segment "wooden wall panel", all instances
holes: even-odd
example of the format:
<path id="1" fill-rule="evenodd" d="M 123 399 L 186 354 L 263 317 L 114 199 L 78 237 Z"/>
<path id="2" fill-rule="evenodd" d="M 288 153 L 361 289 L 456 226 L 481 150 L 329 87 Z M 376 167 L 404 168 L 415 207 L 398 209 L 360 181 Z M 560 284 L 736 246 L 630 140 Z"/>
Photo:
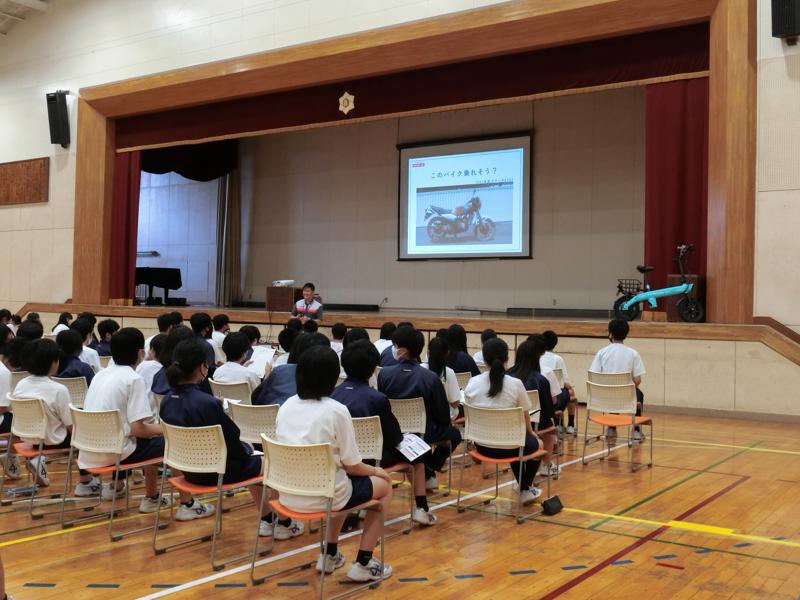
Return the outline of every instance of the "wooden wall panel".
<path id="1" fill-rule="evenodd" d="M 49 157 L 18 161 L 0 164 L 0 206 L 23 204 L 44 203 L 48 202 L 49 188 Z"/>

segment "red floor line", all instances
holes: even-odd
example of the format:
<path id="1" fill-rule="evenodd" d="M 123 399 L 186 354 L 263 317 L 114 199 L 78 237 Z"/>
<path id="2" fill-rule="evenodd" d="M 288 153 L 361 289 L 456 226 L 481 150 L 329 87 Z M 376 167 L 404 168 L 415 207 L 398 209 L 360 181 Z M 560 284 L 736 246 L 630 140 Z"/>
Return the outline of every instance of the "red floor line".
<path id="1" fill-rule="evenodd" d="M 538 600 L 551 600 L 565 593 L 604 569 L 614 562 L 668 530 L 668 526 L 662 526 L 619 551 L 573 579 L 543 596 Z M 694 506 L 673 520 L 682 520 L 689 516 L 749 479 L 749 476 L 741 476 L 741 479 L 727 486 Z"/>
<path id="2" fill-rule="evenodd" d="M 684 566 L 670 564 L 659 562 L 655 564 L 658 566 L 665 567 L 678 570 L 684 570 L 685 568 Z"/>

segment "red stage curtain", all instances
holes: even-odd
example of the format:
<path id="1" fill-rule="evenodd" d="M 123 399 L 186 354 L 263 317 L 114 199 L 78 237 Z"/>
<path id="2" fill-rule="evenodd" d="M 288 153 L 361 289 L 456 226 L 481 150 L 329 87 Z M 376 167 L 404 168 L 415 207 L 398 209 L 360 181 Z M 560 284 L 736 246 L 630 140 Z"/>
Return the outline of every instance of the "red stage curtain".
<path id="1" fill-rule="evenodd" d="M 140 192 L 141 156 L 140 151 L 116 154 L 114 167 L 111 235 L 109 293 L 110 299 L 133 299 L 137 245 L 139 197 Z"/>
<path id="2" fill-rule="evenodd" d="M 676 248 L 680 243 L 691 243 L 696 247 L 686 262 L 686 272 L 706 275 L 706 255 L 708 175 L 708 125 L 709 95 L 708 77 L 650 85 L 646 87 L 646 174 L 645 207 L 645 263 L 656 267 L 649 280 L 653 288 L 664 287 L 668 273 L 677 273 Z"/>

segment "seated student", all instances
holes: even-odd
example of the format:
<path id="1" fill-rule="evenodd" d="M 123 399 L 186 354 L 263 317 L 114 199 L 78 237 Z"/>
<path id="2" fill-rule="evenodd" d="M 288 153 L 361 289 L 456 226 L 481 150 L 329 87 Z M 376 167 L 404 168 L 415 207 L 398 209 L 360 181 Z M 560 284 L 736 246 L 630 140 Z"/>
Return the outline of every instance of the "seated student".
<path id="1" fill-rule="evenodd" d="M 9 309 L 4 308 L 0 310 L 0 325 L 10 326 L 11 322 L 12 314 Z"/>
<path id="2" fill-rule="evenodd" d="M 251 359 L 253 353 L 253 349 L 259 342 L 261 338 L 261 334 L 259 329 L 255 326 L 251 325 L 245 325 L 240 327 L 239 331 L 245 333 L 248 337 L 251 343 L 251 347 L 247 353 L 247 360 Z"/>
<path id="3" fill-rule="evenodd" d="M 151 337 L 149 349 L 145 351 L 145 359 L 136 367 L 136 371 L 144 380 L 151 409 L 155 417 L 157 410 L 154 393 L 152 391 L 152 386 L 155 375 L 162 369 L 162 364 L 156 359 L 162 351 L 168 335 L 162 334 Z"/>
<path id="4" fill-rule="evenodd" d="M 378 366 L 385 367 L 395 365 L 399 362 L 394 345 L 393 344 L 386 347 L 380 354 L 380 365 Z M 404 321 L 399 323 L 395 331 L 401 327 L 408 327 L 415 328 L 411 322 Z M 394 336 L 393 332 L 392 336 Z"/>
<path id="5" fill-rule="evenodd" d="M 538 418 L 538 429 L 543 431 L 554 427 L 555 414 L 555 405 L 560 394 L 555 377 L 551 372 L 549 379 L 541 370 L 540 357 L 544 352 L 544 342 L 540 336 L 530 336 L 527 340 L 519 345 L 516 352 L 514 365 L 508 370 L 507 374 L 522 381 L 525 390 L 537 390 L 541 409 Z M 548 433 L 542 433 L 543 448 L 552 455 L 557 439 L 557 432 L 553 430 Z M 557 476 L 559 472 L 558 466 L 551 460 L 547 465 L 547 475 Z"/>
<path id="6" fill-rule="evenodd" d="M 70 324 L 70 329 L 77 331 L 81 335 L 83 342 L 83 347 L 79 359 L 87 364 L 95 370 L 95 372 L 99 372 L 102 368 L 99 358 L 98 352 L 94 349 L 90 347 L 93 335 L 91 322 L 83 318 L 77 318 Z"/>
<path id="7" fill-rule="evenodd" d="M 315 333 L 318 331 L 319 327 L 315 320 L 309 319 L 303 325 L 303 333 Z"/>
<path id="8" fill-rule="evenodd" d="M 383 454 L 380 464 L 387 466 L 408 462 L 407 458 L 396 449 L 404 437 L 396 418 L 393 414 L 386 395 L 370 387 L 368 382 L 377 367 L 379 356 L 376 348 L 367 339 L 349 343 L 342 352 L 341 363 L 347 374 L 347 379 L 331 393 L 330 397 L 344 404 L 353 418 L 376 416 L 380 417 L 383 440 Z M 416 522 L 427 526 L 436 524 L 436 516 L 429 511 L 425 487 L 424 455 L 414 460 L 414 490 L 416 506 L 411 518 Z"/>
<path id="9" fill-rule="evenodd" d="M 18 328 L 21 324 L 22 320 L 20 315 L 15 314 L 11 316 L 11 321 L 8 325 L 12 332 L 16 335 Z"/>
<path id="10" fill-rule="evenodd" d="M 569 434 L 575 434 L 575 416 L 577 404 L 577 398 L 573 388 L 570 384 L 566 364 L 561 356 L 553 352 L 558 342 L 558 335 L 552 330 L 543 331 L 542 338 L 544 339 L 546 350 L 540 361 L 541 365 L 552 370 L 557 369 L 561 369 L 563 381 L 563 388 L 559 397 L 559 401 L 556 407 L 559 410 L 568 410 L 568 425 L 566 431 Z"/>
<path id="11" fill-rule="evenodd" d="M 230 330 L 230 320 L 227 314 L 217 314 L 212 318 L 213 330 L 211 338 L 220 348 L 222 347 L 225 337 Z"/>
<path id="12" fill-rule="evenodd" d="M 167 424 L 184 427 L 199 427 L 221 425 L 227 450 L 226 468 L 222 483 L 232 483 L 256 477 L 262 472 L 262 458 L 253 455 L 252 447 L 240 441 L 240 430 L 225 413 L 221 402 L 211 395 L 202 391 L 197 385 L 207 378 L 208 370 L 205 350 L 198 339 L 188 339 L 179 343 L 172 353 L 173 360 L 166 373 L 172 390 L 162 401 L 160 419 Z M 274 535 L 276 539 L 287 539 L 303 534 L 304 524 L 288 520 L 278 522 L 278 526 L 273 529 L 271 510 L 266 503 L 259 529 L 259 535 L 264 536 Z M 217 484 L 218 477 L 216 473 L 187 473 L 183 475 L 191 484 L 207 486 Z M 257 507 L 261 504 L 262 487 L 260 482 L 248 487 Z M 190 500 L 186 507 L 187 511 L 203 510 L 201 504 Z"/>
<path id="13" fill-rule="evenodd" d="M 452 368 L 456 373 L 470 372 L 473 376 L 480 374 L 480 370 L 476 364 L 475 360 L 467 352 L 467 339 L 466 332 L 461 324 L 452 324 L 448 329 L 448 333 L 447 338 L 450 351 L 449 353 L 448 366 Z"/>
<path id="14" fill-rule="evenodd" d="M 423 398 L 426 412 L 426 432 L 420 432 L 427 443 L 450 441 L 453 452 L 462 440 L 458 430 L 451 425 L 449 406 L 445 390 L 439 377 L 431 371 L 422 367 L 419 361 L 424 345 L 424 335 L 410 326 L 402 326 L 397 329 L 393 337 L 393 346 L 396 350 L 399 361 L 396 365 L 383 368 L 378 376 L 378 390 L 391 399 Z M 449 456 L 450 452 L 445 445 L 438 445 L 426 459 L 426 489 L 433 490 L 439 488 L 436 473 L 442 469 Z"/>
<path id="15" fill-rule="evenodd" d="M 191 328 L 201 345 L 205 350 L 209 367 L 209 376 L 213 378 L 213 375 L 217 365 L 216 351 L 210 340 L 213 327 L 211 317 L 206 313 L 194 313 L 190 318 L 190 322 Z"/>
<path id="16" fill-rule="evenodd" d="M 298 359 L 310 348 L 319 345 L 330 347 L 330 342 L 327 337 L 319 333 L 308 334 L 304 333 L 297 337 L 290 352 L 287 364 L 276 367 L 269 375 L 260 386 L 255 389 L 251 397 L 253 404 L 261 405 L 274 404 L 282 404 L 290 397 L 297 393 L 295 377 Z"/>
<path id="17" fill-rule="evenodd" d="M 356 327 L 348 330 L 342 340 L 343 347 L 347 347 L 348 345 L 360 340 L 364 340 L 368 342 L 371 342 L 368 332 L 364 328 Z M 369 379 L 368 382 L 371 387 L 377 389 L 377 376 L 375 372 Z M 346 373 L 342 367 L 340 370 L 340 378 L 346 377 Z"/>
<path id="18" fill-rule="evenodd" d="M 166 370 L 172 363 L 172 354 L 176 346 L 182 341 L 195 337 L 191 329 L 180 324 L 172 329 L 164 341 L 162 351 L 155 357 L 161 365 L 161 369 L 154 374 L 150 390 L 154 394 L 165 396 L 170 393 L 171 389 L 166 374 Z M 204 390 L 211 394 L 210 384 L 204 382 L 205 387 Z"/>
<path id="19" fill-rule="evenodd" d="M 99 322 L 97 328 L 99 336 L 99 342 L 96 349 L 99 356 L 111 356 L 110 340 L 115 333 L 120 329 L 120 325 L 115 321 L 111 319 L 106 319 Z"/>
<path id="20" fill-rule="evenodd" d="M 301 332 L 287 327 L 280 332 L 278 336 L 278 343 L 283 353 L 276 352 L 271 359 L 271 363 L 272 369 L 280 365 L 287 364 L 289 353 L 294 342 Z"/>
<path id="21" fill-rule="evenodd" d="M 381 326 L 379 338 L 374 344 L 380 355 L 386 348 L 390 348 L 392 344 L 391 339 L 393 334 L 396 329 L 396 325 L 392 322 L 386 322 Z"/>
<path id="22" fill-rule="evenodd" d="M 59 316 L 57 323 L 50 332 L 55 335 L 56 335 L 62 331 L 65 331 L 69 329 L 69 324 L 73 319 L 72 315 L 68 312 L 62 312 Z"/>
<path id="23" fill-rule="evenodd" d="M 489 340 L 497 337 L 496 333 L 493 329 L 487 328 L 481 334 L 481 347 Z M 486 366 L 483 359 L 482 349 L 476 352 L 472 355 L 475 362 L 479 367 Z"/>
<path id="24" fill-rule="evenodd" d="M 11 425 L 13 419 L 7 394 L 11 393 L 11 371 L 19 369 L 19 364 L 15 367 L 9 359 L 10 351 L 13 346 L 29 342 L 21 338 L 17 341 L 6 325 L 0 325 L 2 340 L 0 344 L 0 353 L 3 357 L 0 361 L 0 433 L 10 433 Z M 9 479 L 16 480 L 21 479 L 20 467 L 17 454 L 13 451 L 13 441 L 9 438 L 7 447 L 9 454 L 6 475 Z M 0 459 L 0 464 L 5 465 L 5 461 Z M 20 359 L 14 356 L 14 362 Z"/>
<path id="25" fill-rule="evenodd" d="M 451 421 L 463 416 L 463 408 L 461 404 L 461 393 L 455 373 L 451 368 L 446 366 L 446 362 L 449 352 L 446 339 L 435 337 L 429 342 L 428 351 L 428 361 L 422 364 L 422 366 L 429 369 L 439 377 L 444 386 L 449 407 Z"/>
<path id="26" fill-rule="evenodd" d="M 465 389 L 465 402 L 471 406 L 482 408 L 507 408 L 522 407 L 527 414 L 531 407 L 525 388 L 520 380 L 505 374 L 505 370 L 508 359 L 508 346 L 502 339 L 492 338 L 484 344 L 482 350 L 486 364 L 490 366 L 490 371 L 471 378 Z M 539 461 L 525 460 L 521 466 L 518 461 L 511 464 L 515 478 L 521 485 L 513 487 L 520 495 L 522 504 L 528 505 L 541 495 L 541 490 L 533 485 L 533 481 L 539 466 Z M 530 454 L 538 450 L 542 443 L 533 431 L 530 420 L 526 418 L 525 422 L 527 431 L 525 439 L 524 454 Z M 518 449 L 497 449 L 478 445 L 477 448 L 480 453 L 492 458 L 506 458 L 518 456 Z"/>
<path id="27" fill-rule="evenodd" d="M 129 464 L 162 457 L 164 452 L 164 441 L 161 426 L 151 422 L 153 416 L 143 378 L 134 371 L 144 357 L 144 335 L 136 328 L 122 328 L 111 339 L 113 363 L 97 374 L 85 398 L 84 409 L 90 411 L 119 410 L 125 438 L 120 464 Z M 158 465 L 143 467 L 145 482 L 145 494 L 140 503 L 139 512 L 150 513 L 170 506 L 172 502 L 169 495 L 158 497 Z M 181 493 L 181 506 L 176 513 L 176 520 L 190 520 L 211 515 L 214 510 L 213 506 L 193 502 L 190 495 Z M 116 456 L 112 454 L 89 452 L 81 450 L 78 456 L 79 467 L 84 468 L 102 467 L 115 464 Z M 101 495 L 104 500 L 111 500 L 113 496 L 124 497 L 127 485 L 127 471 L 120 471 L 117 489 L 113 489 L 113 483 L 104 484 Z"/>
<path id="28" fill-rule="evenodd" d="M 88 345 L 92 350 L 96 350 L 99 343 L 99 340 L 95 334 L 94 329 L 97 324 L 97 319 L 93 313 L 89 312 L 83 312 L 77 315 L 77 319 L 83 319 L 89 322 L 91 335 L 91 340 Z"/>
<path id="29" fill-rule="evenodd" d="M 86 363 L 82 362 L 79 358 L 83 348 L 83 341 L 80 334 L 74 330 L 67 329 L 60 332 L 56 338 L 56 342 L 61 352 L 58 370 L 58 377 L 63 378 L 85 377 L 87 384 L 91 384 L 95 372 Z"/>
<path id="30" fill-rule="evenodd" d="M 331 328 L 331 347 L 337 354 L 340 358 L 343 348 L 343 338 L 347 332 L 347 328 L 345 324 L 337 321 Z"/>
<path id="31" fill-rule="evenodd" d="M 345 564 L 345 557 L 338 550 L 338 538 L 348 510 L 373 499 L 381 501 L 383 512 L 367 511 L 358 554 L 346 576 L 351 580 L 363 582 L 389 577 L 393 569 L 373 558 L 373 551 L 380 538 L 386 511 L 390 504 L 392 494 L 391 479 L 383 469 L 363 463 L 357 447 L 351 417 L 346 407 L 330 397 L 339 376 L 339 362 L 335 352 L 328 347 L 320 346 L 308 349 L 300 358 L 297 367 L 297 394 L 288 399 L 279 409 L 276 424 L 276 441 L 287 444 L 330 444 L 336 466 L 336 482 L 332 507 L 333 511 L 343 511 L 341 515 L 332 519 L 326 534 L 327 544 L 326 553 L 318 558 L 317 571 L 331 573 Z M 281 493 L 280 500 L 286 507 L 299 512 L 324 511 L 327 503 L 325 499 Z"/>
<path id="32" fill-rule="evenodd" d="M 158 334 L 148 337 L 145 341 L 145 353 L 149 352 L 151 342 L 157 335 L 162 334 L 167 335 L 173 327 L 177 325 L 174 313 L 165 313 L 158 316 L 157 320 Z"/>
<path id="33" fill-rule="evenodd" d="M 35 312 L 29 312 L 26 316 L 26 321 L 33 321 L 41 323 L 41 319 L 39 313 Z"/>
<path id="34" fill-rule="evenodd" d="M 298 317 L 293 317 L 289 319 L 288 318 L 285 328 L 294 330 L 299 333 L 303 331 L 303 322 Z"/>
<path id="35" fill-rule="evenodd" d="M 309 320 L 317 320 L 321 321 L 323 318 L 323 306 L 315 297 L 315 287 L 313 283 L 309 282 L 304 284 L 302 291 L 303 298 L 295 303 L 291 311 L 292 316 L 297 317 L 305 324 Z"/>
<path id="36" fill-rule="evenodd" d="M 245 333 L 237 332 L 226 335 L 223 343 L 223 349 L 228 361 L 218 367 L 214 375 L 214 381 L 222 383 L 248 383 L 252 393 L 261 382 L 261 377 L 245 366 L 247 350 L 251 347 L 249 339 Z"/>
<path id="37" fill-rule="evenodd" d="M 44 332 L 43 327 L 40 321 L 32 320 L 26 320 L 19 325 L 16 332 L 16 337 L 26 339 L 31 341 L 42 338 Z"/>
<path id="38" fill-rule="evenodd" d="M 625 321 L 618 319 L 614 319 L 609 322 L 608 328 L 610 344 L 599 350 L 595 356 L 590 367 L 590 371 L 602 373 L 630 373 L 636 387 L 637 405 L 636 415 L 641 416 L 643 407 L 644 396 L 640 389 L 642 375 L 647 373 L 640 355 L 635 349 L 624 345 L 624 341 L 627 337 L 629 332 L 629 324 Z M 644 435 L 640 427 L 635 426 L 633 436 L 635 440 L 644 440 Z M 609 436 L 616 436 L 616 428 L 609 428 Z"/>
<path id="39" fill-rule="evenodd" d="M 12 331 L 9 326 L 0 323 L 0 349 L 9 341 L 15 337 L 14 333 Z"/>

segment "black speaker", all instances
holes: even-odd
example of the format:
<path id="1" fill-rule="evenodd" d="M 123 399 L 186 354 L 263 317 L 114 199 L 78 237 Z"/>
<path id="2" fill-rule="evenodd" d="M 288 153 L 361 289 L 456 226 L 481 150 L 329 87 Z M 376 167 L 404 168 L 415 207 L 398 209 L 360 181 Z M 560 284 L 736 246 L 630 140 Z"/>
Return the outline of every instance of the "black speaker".
<path id="1" fill-rule="evenodd" d="M 785 38 L 790 45 L 795 45 L 800 34 L 800 0 L 772 0 L 772 37 Z"/>
<path id="2" fill-rule="evenodd" d="M 47 93 L 46 96 L 51 144 L 59 144 L 65 148 L 69 146 L 70 140 L 69 122 L 67 108 L 66 97 L 68 92 L 59 90 L 53 93 Z"/>

